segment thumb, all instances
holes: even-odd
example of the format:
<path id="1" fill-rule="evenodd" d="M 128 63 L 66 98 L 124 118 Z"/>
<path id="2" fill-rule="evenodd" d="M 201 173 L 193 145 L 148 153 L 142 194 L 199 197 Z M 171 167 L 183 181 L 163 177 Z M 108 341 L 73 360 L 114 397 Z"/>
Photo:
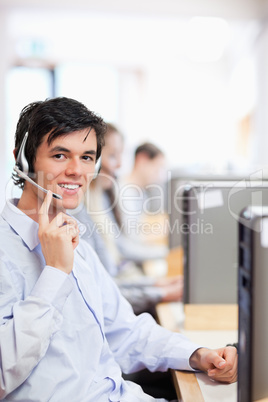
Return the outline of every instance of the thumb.
<path id="1" fill-rule="evenodd" d="M 214 357 L 214 358 L 211 363 L 217 368 L 222 369 L 226 364 L 226 362 L 221 356 L 217 355 L 215 356 Z"/>

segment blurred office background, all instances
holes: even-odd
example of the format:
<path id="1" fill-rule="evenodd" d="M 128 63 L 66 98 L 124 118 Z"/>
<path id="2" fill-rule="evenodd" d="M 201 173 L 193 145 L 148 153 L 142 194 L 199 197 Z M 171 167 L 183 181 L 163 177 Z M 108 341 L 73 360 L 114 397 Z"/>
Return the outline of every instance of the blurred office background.
<path id="1" fill-rule="evenodd" d="M 169 169 L 181 169 L 200 172 L 253 172 L 268 165 L 268 20 L 268 0 L 113 0 L 0 0 L 0 146 L 1 186 L 0 209 L 7 194 L 11 193 L 11 184 L 6 185 L 11 175 L 14 162 L 12 153 L 15 127 L 20 110 L 30 102 L 53 96 L 66 96 L 76 98 L 101 115 L 105 120 L 115 123 L 124 133 L 126 142 L 123 172 L 131 166 L 133 149 L 142 141 L 149 140 L 161 147 L 167 155 Z"/>

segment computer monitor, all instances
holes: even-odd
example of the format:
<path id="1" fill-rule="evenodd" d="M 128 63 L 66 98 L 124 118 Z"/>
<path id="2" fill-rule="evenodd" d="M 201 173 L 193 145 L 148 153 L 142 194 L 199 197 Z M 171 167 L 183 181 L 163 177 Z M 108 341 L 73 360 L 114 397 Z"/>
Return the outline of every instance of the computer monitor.
<path id="1" fill-rule="evenodd" d="M 198 183 L 205 187 L 214 182 L 227 181 L 238 182 L 242 181 L 246 177 L 250 177 L 250 175 L 241 175 L 233 173 L 223 174 L 201 173 L 184 171 L 180 170 L 173 170 L 167 185 L 167 198 L 166 205 L 169 217 L 169 248 L 172 249 L 182 246 L 182 238 L 180 228 L 183 219 L 182 216 L 182 195 L 185 185 L 189 185 L 192 183 Z"/>
<path id="2" fill-rule="evenodd" d="M 210 304 L 233 303 L 238 303 L 237 287 L 238 267 L 238 224 L 240 213 L 247 205 L 268 205 L 268 184 L 264 181 L 261 186 L 257 182 L 212 182 L 205 186 L 198 183 L 193 183 L 185 187 L 183 197 L 183 225 L 181 229 L 182 233 L 184 270 L 184 303 Z"/>
<path id="3" fill-rule="evenodd" d="M 238 402 L 249 402 L 258 401 L 268 397 L 268 284 L 268 208 L 259 208 L 253 207 L 245 209 L 241 215 L 241 220 L 239 224 L 239 315 L 238 370 Z"/>

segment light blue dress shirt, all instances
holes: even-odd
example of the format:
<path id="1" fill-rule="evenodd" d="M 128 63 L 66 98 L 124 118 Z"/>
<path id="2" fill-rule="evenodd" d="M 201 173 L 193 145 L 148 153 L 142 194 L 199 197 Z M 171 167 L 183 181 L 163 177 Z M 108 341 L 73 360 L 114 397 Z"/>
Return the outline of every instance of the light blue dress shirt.
<path id="1" fill-rule="evenodd" d="M 151 371 L 164 371 L 170 368 L 190 370 L 189 357 L 200 346 L 190 342 L 182 335 L 170 332 L 156 324 L 152 317 L 147 314 L 135 316 L 129 303 L 123 298 L 118 289 L 101 264 L 93 249 L 81 239 L 75 251 L 73 272 L 69 275 L 53 267 L 46 265 L 38 237 L 38 224 L 20 211 L 16 206 L 17 200 L 7 202 L 0 219 L 0 399 L 8 401 L 55 402 L 99 402 L 118 401 L 122 402 L 153 401 L 154 399 L 144 393 L 138 385 L 122 379 L 121 372 L 130 373 L 147 367 Z"/>

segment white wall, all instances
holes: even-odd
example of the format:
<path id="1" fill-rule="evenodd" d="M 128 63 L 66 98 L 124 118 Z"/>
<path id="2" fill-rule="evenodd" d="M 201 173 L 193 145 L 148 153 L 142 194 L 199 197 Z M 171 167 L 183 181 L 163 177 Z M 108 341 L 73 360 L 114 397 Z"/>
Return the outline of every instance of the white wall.
<path id="1" fill-rule="evenodd" d="M 268 55 L 267 51 L 268 43 L 268 27 L 266 23 L 263 27 L 257 39 L 255 49 L 255 53 L 257 77 L 257 98 L 254 123 L 254 136 L 252 144 L 252 158 L 255 164 L 268 167 L 268 73 L 267 75 L 268 67 Z"/>
<path id="2" fill-rule="evenodd" d="M 120 91 L 119 114 L 116 121 L 125 133 L 126 139 L 126 148 L 130 153 L 138 143 L 144 140 L 151 140 L 163 148 L 167 155 L 170 167 L 190 165 L 221 170 L 236 158 L 235 151 L 237 116 L 231 101 L 234 94 L 231 82 L 232 73 L 242 57 L 247 53 L 252 36 L 247 34 L 250 21 L 230 20 L 229 46 L 220 60 L 213 62 L 194 62 L 189 57 L 187 43 L 187 30 L 188 18 L 158 16 L 154 18 L 146 16 L 100 13 L 74 10 L 70 13 L 55 9 L 51 11 L 43 9 L 35 10 L 24 8 L 16 8 L 10 13 L 0 12 L 0 40 L 1 50 L 0 79 L 1 91 L 0 95 L 1 153 L 1 165 L 5 171 L 6 162 L 5 119 L 5 74 L 7 67 L 19 61 L 31 62 L 33 41 L 40 45 L 40 54 L 34 55 L 42 63 L 55 64 L 76 61 L 97 63 L 112 66 L 120 73 Z M 264 137 L 265 125 L 265 106 L 263 106 L 256 121 L 256 138 Z M 267 62 L 267 56 L 263 56 L 267 39 L 263 38 L 263 43 L 258 45 L 258 60 Z M 259 84 L 258 106 L 262 103 L 268 91 Z M 262 150 L 263 154 L 261 161 L 265 160 L 263 148 L 258 146 L 257 139 L 256 151 Z M 252 155 L 251 159 L 254 163 L 260 158 Z M 105 97 L 105 87 L 100 89 Z M 2 181 L 7 181 L 3 174 Z M 131 160 L 128 154 L 127 161 Z"/>
<path id="3" fill-rule="evenodd" d="M 7 24 L 8 20 L 8 14 L 5 10 L 0 8 L 0 47 L 1 51 L 0 74 L 0 169 L 1 173 L 0 178 L 0 210 L 1 210 L 5 200 L 5 192 L 6 184 L 8 179 L 7 164 L 7 155 L 6 148 L 7 150 L 6 131 L 6 75 L 8 68 L 10 64 L 10 58 L 8 36 Z"/>

